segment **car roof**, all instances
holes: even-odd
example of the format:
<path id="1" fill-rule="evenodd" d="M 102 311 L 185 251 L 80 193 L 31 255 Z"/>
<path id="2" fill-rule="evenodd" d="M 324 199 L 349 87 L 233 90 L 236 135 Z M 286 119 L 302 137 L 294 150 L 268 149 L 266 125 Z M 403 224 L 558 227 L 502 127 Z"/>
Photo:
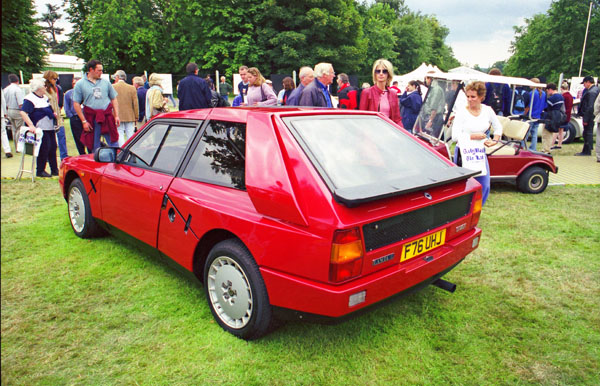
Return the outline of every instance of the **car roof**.
<path id="1" fill-rule="evenodd" d="M 219 107 L 212 108 L 177 111 L 161 114 L 156 116 L 157 118 L 186 119 L 202 120 L 207 119 L 218 119 L 232 121 L 245 122 L 249 113 L 262 113 L 282 116 L 301 115 L 320 115 L 325 114 L 330 115 L 332 114 L 347 115 L 351 114 L 356 115 L 377 115 L 377 113 L 368 111 L 340 109 L 305 107 Z"/>

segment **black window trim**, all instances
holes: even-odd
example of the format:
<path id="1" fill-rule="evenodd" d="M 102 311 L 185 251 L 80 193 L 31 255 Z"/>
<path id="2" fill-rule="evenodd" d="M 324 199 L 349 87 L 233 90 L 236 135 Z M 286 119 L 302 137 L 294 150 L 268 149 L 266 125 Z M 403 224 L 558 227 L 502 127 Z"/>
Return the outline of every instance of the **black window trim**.
<path id="1" fill-rule="evenodd" d="M 195 151 L 206 131 L 208 127 L 213 121 L 218 122 L 226 122 L 245 125 L 246 134 L 247 136 L 247 122 L 243 121 L 237 121 L 221 119 L 206 119 L 195 138 L 191 143 L 190 147 L 175 177 L 184 179 L 223 187 L 240 191 L 247 191 L 246 187 L 244 182 L 244 188 L 238 188 L 234 187 L 229 184 L 226 184 L 207 179 L 199 178 L 191 178 L 183 177 L 183 173 L 188 166 Z M 244 158 L 244 174 L 246 169 L 245 158 Z"/>
<path id="2" fill-rule="evenodd" d="M 121 151 L 117 157 L 117 162 L 129 166 L 133 166 L 171 176 L 176 177 L 178 174 L 184 161 L 190 152 L 190 150 L 204 124 L 207 120 L 175 119 L 155 119 L 143 129 L 141 133 L 137 134 L 132 142 L 131 142 Z M 193 127 L 194 131 L 192 137 L 184 151 L 184 155 L 178 162 L 178 164 L 173 171 L 168 171 L 166 170 L 144 165 L 130 163 L 125 161 L 126 154 L 128 154 L 128 150 L 136 143 L 153 127 L 160 124 L 161 125 L 167 125 L 168 127 L 175 126 Z M 161 139 L 161 147 L 164 142 L 165 138 Z M 156 158 L 157 154 L 153 156 Z"/>

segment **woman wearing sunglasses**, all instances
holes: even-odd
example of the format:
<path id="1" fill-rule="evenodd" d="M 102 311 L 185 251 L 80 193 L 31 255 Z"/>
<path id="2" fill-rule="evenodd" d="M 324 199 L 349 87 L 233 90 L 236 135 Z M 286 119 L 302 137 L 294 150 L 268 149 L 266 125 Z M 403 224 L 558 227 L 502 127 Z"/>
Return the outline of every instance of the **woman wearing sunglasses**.
<path id="1" fill-rule="evenodd" d="M 398 96 L 396 91 L 390 87 L 393 77 L 393 67 L 391 63 L 383 58 L 375 61 L 373 68 L 373 78 L 374 86 L 362 91 L 360 98 L 360 110 L 375 111 L 382 113 L 398 124 L 402 126 L 399 107 Z"/>

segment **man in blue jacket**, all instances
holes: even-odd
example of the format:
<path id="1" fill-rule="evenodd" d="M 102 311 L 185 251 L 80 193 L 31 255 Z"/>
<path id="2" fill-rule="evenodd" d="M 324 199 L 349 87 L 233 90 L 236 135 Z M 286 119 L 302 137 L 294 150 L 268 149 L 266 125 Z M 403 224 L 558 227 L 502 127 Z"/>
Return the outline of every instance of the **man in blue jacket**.
<path id="1" fill-rule="evenodd" d="M 178 89 L 179 105 L 179 111 L 194 109 L 207 108 L 211 106 L 211 94 L 210 89 L 205 80 L 198 76 L 198 66 L 194 63 L 189 63 L 186 67 L 187 76 L 180 81 Z"/>

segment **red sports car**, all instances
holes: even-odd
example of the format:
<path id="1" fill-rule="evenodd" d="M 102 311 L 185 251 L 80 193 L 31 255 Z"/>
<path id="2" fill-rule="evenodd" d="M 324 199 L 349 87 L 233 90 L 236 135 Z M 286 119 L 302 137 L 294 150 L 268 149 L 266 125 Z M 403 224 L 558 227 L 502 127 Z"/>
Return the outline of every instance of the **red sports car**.
<path id="1" fill-rule="evenodd" d="M 255 339 L 266 333 L 276 311 L 290 311 L 295 316 L 340 318 L 416 286 L 432 283 L 442 287 L 451 283 L 439 279 L 478 246 L 481 231 L 477 227 L 481 209 L 481 188 L 468 170 L 455 165 L 381 115 L 372 112 L 301 109 L 219 108 L 161 114 L 152 120 L 121 148 L 99 148 L 94 155 L 65 158 L 60 170 L 60 180 L 73 230 L 81 238 L 91 237 L 104 230 L 117 234 L 127 234 L 159 251 L 193 273 L 203 282 L 208 303 L 217 322 L 228 332 L 245 339 Z"/>

